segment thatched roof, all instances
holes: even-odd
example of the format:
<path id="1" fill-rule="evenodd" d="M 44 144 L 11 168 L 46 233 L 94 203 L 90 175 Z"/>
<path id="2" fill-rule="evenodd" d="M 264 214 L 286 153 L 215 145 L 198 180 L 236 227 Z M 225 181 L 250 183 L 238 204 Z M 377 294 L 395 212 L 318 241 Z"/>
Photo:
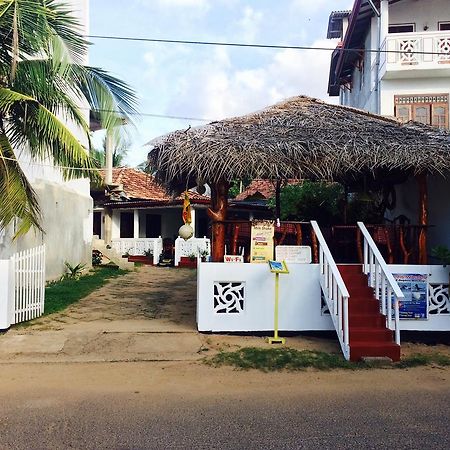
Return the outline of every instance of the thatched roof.
<path id="1" fill-rule="evenodd" d="M 353 174 L 399 169 L 403 172 L 419 173 L 423 171 L 445 174 L 450 172 L 450 133 L 415 123 L 402 124 L 396 120 L 372 114 L 352 108 L 329 104 L 303 95 L 285 100 L 266 109 L 245 116 L 213 122 L 205 126 L 174 132 L 150 142 L 154 146 L 149 155 L 149 162 L 156 171 L 156 176 L 160 181 L 173 187 L 184 184 L 195 184 L 197 180 L 213 182 L 223 178 L 229 180 L 247 177 L 271 179 L 305 178 L 331 180 L 344 178 Z"/>

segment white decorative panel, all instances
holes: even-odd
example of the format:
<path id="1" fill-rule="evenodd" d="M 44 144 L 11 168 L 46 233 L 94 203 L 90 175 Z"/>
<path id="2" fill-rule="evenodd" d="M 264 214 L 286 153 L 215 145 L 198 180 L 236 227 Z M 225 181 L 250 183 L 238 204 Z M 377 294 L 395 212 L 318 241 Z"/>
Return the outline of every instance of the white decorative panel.
<path id="1" fill-rule="evenodd" d="M 402 64 L 418 64 L 418 56 L 416 52 L 418 51 L 418 43 L 419 43 L 418 39 L 412 39 L 403 39 L 399 41 L 399 49 L 401 53 L 400 56 L 400 60 Z"/>
<path id="2" fill-rule="evenodd" d="M 438 315 L 445 314 L 450 314 L 450 306 L 449 289 L 449 285 L 443 284 L 429 284 L 429 314 L 434 314 Z"/>
<path id="3" fill-rule="evenodd" d="M 245 281 L 232 282 L 214 281 L 214 312 L 220 314 L 239 314 L 244 311 L 245 293 Z"/>

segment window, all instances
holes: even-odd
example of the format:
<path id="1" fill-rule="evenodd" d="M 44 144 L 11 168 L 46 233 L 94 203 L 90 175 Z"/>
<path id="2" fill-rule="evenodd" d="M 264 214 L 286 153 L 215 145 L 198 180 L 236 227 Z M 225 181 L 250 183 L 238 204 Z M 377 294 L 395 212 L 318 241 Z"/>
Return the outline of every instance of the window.
<path id="1" fill-rule="evenodd" d="M 430 125 L 430 124 L 439 128 L 449 128 L 449 94 L 433 94 L 431 95 L 400 95 L 394 97 L 395 107 L 395 116 L 403 122 L 406 122 L 412 120 L 425 124 Z"/>
<path id="2" fill-rule="evenodd" d="M 389 25 L 388 29 L 388 33 L 403 33 L 414 32 L 415 30 L 415 24 L 392 24 L 394 25 Z"/>
<path id="3" fill-rule="evenodd" d="M 120 217 L 120 238 L 133 238 L 134 236 L 134 213 L 132 212 L 121 212 Z"/>
<path id="4" fill-rule="evenodd" d="M 153 214 L 146 214 L 146 237 L 149 238 L 156 238 L 160 236 L 161 236 L 161 215 Z"/>
<path id="5" fill-rule="evenodd" d="M 450 31 L 450 22 L 440 22 L 439 21 L 438 26 L 439 31 Z"/>

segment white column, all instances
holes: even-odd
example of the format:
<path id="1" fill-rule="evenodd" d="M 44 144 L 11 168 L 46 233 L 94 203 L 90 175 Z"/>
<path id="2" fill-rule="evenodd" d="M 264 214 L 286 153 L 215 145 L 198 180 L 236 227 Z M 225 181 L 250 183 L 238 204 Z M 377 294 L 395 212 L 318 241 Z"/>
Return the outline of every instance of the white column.
<path id="1" fill-rule="evenodd" d="M 194 207 L 191 207 L 191 227 L 193 228 L 194 232 L 194 237 L 198 237 L 196 235 L 196 226 L 195 228 L 196 222 L 196 211 Z"/>
<path id="2" fill-rule="evenodd" d="M 381 42 L 382 44 L 385 38 L 386 38 L 388 34 L 389 22 L 389 7 L 388 0 L 383 0 L 381 1 L 380 10 L 380 14 L 381 26 L 380 24 L 381 31 Z"/>
<path id="3" fill-rule="evenodd" d="M 105 154 L 106 152 L 105 159 L 105 164 L 106 168 L 105 173 L 105 184 L 107 185 L 111 185 L 112 183 L 112 172 L 113 162 L 112 158 L 113 148 L 113 143 L 112 136 L 110 131 L 106 131 L 105 146 Z"/>
<path id="4" fill-rule="evenodd" d="M 134 239 L 138 239 L 139 237 L 139 211 L 138 209 L 134 209 L 134 230 L 133 235 Z"/>
<path id="5" fill-rule="evenodd" d="M 120 238 L 120 210 L 114 210 L 112 211 L 111 222 L 111 238 L 113 239 Z"/>
<path id="6" fill-rule="evenodd" d="M 9 260 L 0 260 L 0 287 L 1 285 L 0 294 L 0 330 L 8 329 L 11 324 L 11 302 L 14 301 L 13 295 L 11 287 L 11 280 L 12 272 L 11 274 L 12 265 Z"/>

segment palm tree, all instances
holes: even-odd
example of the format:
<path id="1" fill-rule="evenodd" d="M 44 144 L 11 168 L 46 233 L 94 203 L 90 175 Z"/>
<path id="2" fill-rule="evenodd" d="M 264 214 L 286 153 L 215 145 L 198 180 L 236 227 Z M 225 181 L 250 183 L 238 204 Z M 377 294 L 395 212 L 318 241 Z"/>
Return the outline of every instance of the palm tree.
<path id="1" fill-rule="evenodd" d="M 122 165 L 131 145 L 130 141 L 126 137 L 119 136 L 117 141 L 114 146 L 112 153 L 112 167 L 118 167 Z M 91 152 L 91 156 L 96 160 L 100 167 L 104 167 L 106 164 L 106 135 L 102 142 L 102 149 L 95 149 Z"/>
<path id="2" fill-rule="evenodd" d="M 40 229 L 40 210 L 36 196 L 18 162 L 19 151 L 27 150 L 34 161 L 49 161 L 60 168 L 64 179 L 87 177 L 95 179 L 98 175 L 96 162 L 66 126 L 67 120 L 74 123 L 87 135 L 90 149 L 89 126 L 79 105 L 84 104 L 88 108 L 96 112 L 103 127 L 110 130 L 117 129 L 124 119 L 135 113 L 136 98 L 134 92 L 123 82 L 111 76 L 101 69 L 83 65 L 82 61 L 87 52 L 88 43 L 82 35 L 79 24 L 68 7 L 57 0 L 0 0 L 0 229 L 7 227 L 15 217 L 20 219 L 16 237 L 25 233 L 32 227 Z"/>

